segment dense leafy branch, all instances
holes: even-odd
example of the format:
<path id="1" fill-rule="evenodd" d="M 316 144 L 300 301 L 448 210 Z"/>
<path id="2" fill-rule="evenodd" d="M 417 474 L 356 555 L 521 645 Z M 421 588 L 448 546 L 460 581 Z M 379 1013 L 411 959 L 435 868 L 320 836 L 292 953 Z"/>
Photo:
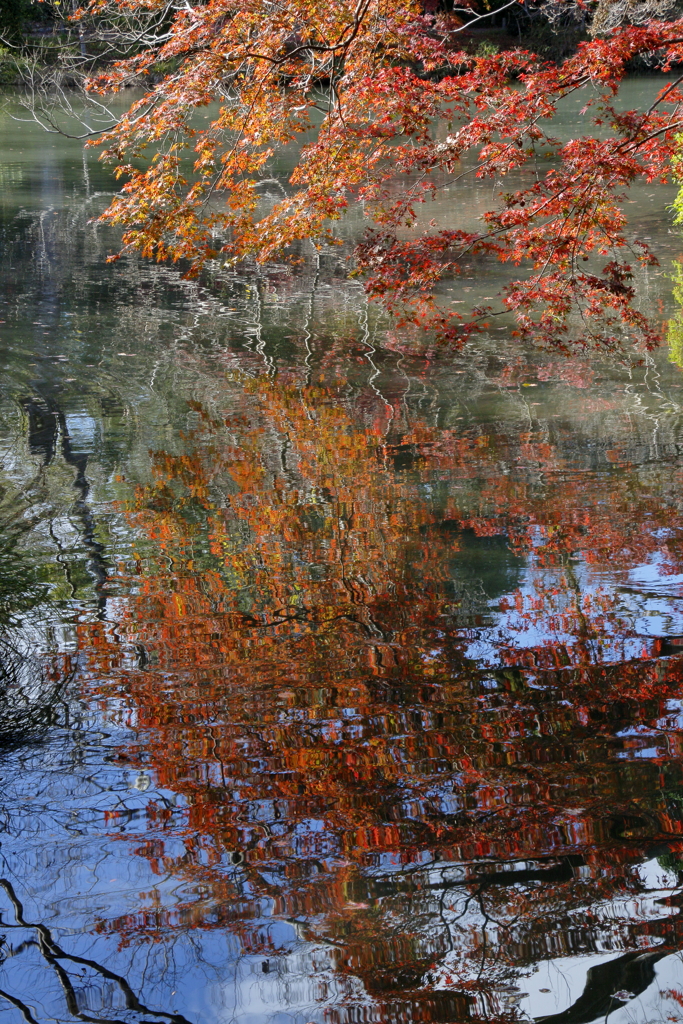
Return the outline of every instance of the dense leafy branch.
<path id="1" fill-rule="evenodd" d="M 519 48 L 480 57 L 455 44 L 464 19 L 442 13 L 427 13 L 417 2 L 296 0 L 283 6 L 262 0 L 216 0 L 200 5 L 152 0 L 94 0 L 72 16 L 96 25 L 124 20 L 131 54 L 88 78 L 89 95 L 101 98 L 132 83 L 152 83 L 121 118 L 88 126 L 125 182 L 104 217 L 124 226 L 123 249 L 161 260 L 183 260 L 191 274 L 213 259 L 230 266 L 244 260 L 299 259 L 301 243 L 341 245 L 338 223 L 351 211 L 368 225 L 352 254 L 369 294 L 385 303 L 400 325 L 418 325 L 455 340 L 480 327 L 493 310 L 477 308 L 466 318 L 436 302 L 439 282 L 458 272 L 465 256 L 499 260 L 527 270 L 503 291 L 503 309 L 515 317 L 519 331 L 561 346 L 579 338 L 614 345 L 628 332 L 654 345 L 659 333 L 633 306 L 635 267 L 657 263 L 647 244 L 632 239 L 623 209 L 624 192 L 637 180 L 662 181 L 669 175 L 682 120 L 681 78 L 667 82 L 647 110 L 619 110 L 615 97 L 632 60 L 652 54 L 663 71 L 683 62 L 683 22 L 650 21 L 586 42 L 560 67 Z M 493 179 L 493 199 L 475 230 L 468 209 L 462 209 L 462 226 L 445 229 L 429 221 L 430 205 L 462 173 Z M 578 90 L 586 91 L 586 134 L 562 142 L 549 130 L 559 105 Z M 295 143 L 300 151 L 281 198 L 266 204 L 260 188 L 273 177 L 275 153 Z M 53 130 L 59 127 L 49 114 L 42 119 Z"/>

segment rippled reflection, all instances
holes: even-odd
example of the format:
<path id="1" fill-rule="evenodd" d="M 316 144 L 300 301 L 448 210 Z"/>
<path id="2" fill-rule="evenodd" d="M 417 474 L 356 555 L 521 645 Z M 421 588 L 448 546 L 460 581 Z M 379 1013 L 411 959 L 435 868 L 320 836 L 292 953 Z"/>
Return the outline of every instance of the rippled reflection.
<path id="1" fill-rule="evenodd" d="M 106 201 L 107 178 L 65 140 L 53 148 L 8 122 L 2 168 L 0 452 L 0 1019 L 14 1021 L 209 1024 L 514 1021 L 531 1019 L 576 1024 L 678 1020 L 683 1012 L 683 618 L 682 389 L 680 371 L 662 355 L 565 359 L 520 349 L 501 331 L 461 352 L 410 351 L 416 340 L 393 337 L 329 253 L 298 269 L 187 283 L 175 269 L 105 262 L 114 240 L 86 223 Z M 462 285 L 467 296 L 495 290 L 495 271 L 480 265 Z M 663 274 L 640 282 L 645 302 L 665 305 L 671 285 Z M 663 252 L 680 256 L 666 223 L 642 207 Z"/>
<path id="2" fill-rule="evenodd" d="M 150 480 L 122 510 L 136 547 L 108 578 L 115 621 L 92 620 L 79 627 L 80 646 L 105 714 L 135 732 L 120 754 L 175 797 L 173 807 L 152 801 L 135 841 L 154 874 L 179 880 L 185 897 L 154 916 L 153 935 L 190 927 L 228 929 L 249 957 L 266 957 L 261 968 L 303 988 L 299 999 L 334 1005 L 334 1020 L 507 1018 L 525 1010 L 522 979 L 538 961 L 611 951 L 627 955 L 608 959 L 566 1020 L 592 1020 L 648 990 L 658 961 L 678 949 L 678 836 L 682 829 L 679 745 L 681 665 L 674 636 L 656 638 L 646 627 L 648 612 L 676 624 L 680 524 L 671 462 L 659 461 L 646 478 L 621 450 L 592 471 L 562 431 L 504 432 L 498 423 L 459 432 L 402 422 L 401 412 L 342 398 L 344 388 L 244 375 L 233 370 L 223 386 L 223 409 L 190 401 L 190 422 L 176 448 L 150 452 Z M 102 925 L 127 936 L 149 935 L 149 914 L 143 909 Z M 566 483 L 581 474 L 584 486 L 572 501 Z M 633 993 L 612 1006 L 613 990 Z M 631 953 L 655 947 L 645 961 Z"/>

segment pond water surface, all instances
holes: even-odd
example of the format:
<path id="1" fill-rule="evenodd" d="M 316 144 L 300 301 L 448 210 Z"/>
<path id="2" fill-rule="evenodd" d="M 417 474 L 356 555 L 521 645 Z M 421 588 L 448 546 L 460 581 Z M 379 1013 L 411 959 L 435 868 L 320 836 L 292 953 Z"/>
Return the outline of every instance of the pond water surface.
<path id="1" fill-rule="evenodd" d="M 665 353 L 565 357 L 520 346 L 504 327 L 458 351 L 411 351 L 411 339 L 393 336 L 331 252 L 290 275 L 284 268 L 188 283 L 177 268 L 105 261 L 117 239 L 88 222 L 104 205 L 112 183 L 91 154 L 3 115 L 0 124 L 0 354 L 0 1021 L 213 1024 L 404 1022 L 665 1022 L 683 1018 L 683 375 Z M 638 282 L 641 307 L 662 318 L 671 313 L 671 261 L 683 254 L 666 209 L 671 192 L 642 188 L 629 209 L 663 262 Z M 452 291 L 454 303 L 496 293 L 499 271 L 483 264 L 472 266 Z M 628 83 L 635 100 L 655 88 L 646 80 Z M 442 200 L 444 220 L 463 199 Z"/>

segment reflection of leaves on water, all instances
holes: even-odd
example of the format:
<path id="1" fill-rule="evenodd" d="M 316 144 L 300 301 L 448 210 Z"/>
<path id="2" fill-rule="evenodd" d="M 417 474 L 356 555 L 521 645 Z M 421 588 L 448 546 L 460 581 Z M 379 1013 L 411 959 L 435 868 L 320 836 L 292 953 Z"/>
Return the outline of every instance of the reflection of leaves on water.
<path id="1" fill-rule="evenodd" d="M 328 392 L 243 377 L 228 417 L 192 402 L 193 425 L 179 452 L 164 444 L 152 452 L 152 475 L 125 510 L 136 534 L 134 563 L 122 560 L 109 579 L 120 595 L 113 626 L 107 619 L 79 624 L 79 643 L 90 692 L 118 714 L 122 693 L 137 733 L 116 757 L 142 773 L 145 765 L 182 799 L 177 813 L 150 800 L 142 828 L 119 810 L 109 820 L 154 876 L 183 880 L 178 901 L 103 915 L 97 930 L 130 947 L 216 929 L 235 934 L 246 957 L 279 954 L 283 976 L 290 939 L 272 939 L 279 920 L 292 927 L 296 942 L 308 945 L 350 998 L 359 986 L 385 1019 L 477 1019 L 479 1002 L 507 1021 L 521 995 L 500 986 L 519 979 L 532 961 L 637 945 L 650 924 L 611 911 L 643 890 L 633 866 L 662 834 L 680 836 L 680 815 L 660 798 L 658 765 L 632 755 L 647 743 L 660 750 L 664 699 L 680 694 L 682 658 L 609 658 L 595 641 L 611 632 L 623 640 L 620 597 L 590 588 L 592 566 L 615 565 L 625 574 L 663 549 L 661 529 L 666 526 L 672 567 L 677 565 L 678 512 L 663 505 L 658 487 L 633 473 L 595 475 L 590 451 L 580 505 L 568 498 L 563 468 L 571 464 L 568 438 L 525 434 L 519 445 L 496 425 L 483 438 L 423 426 L 410 428 L 420 466 L 392 468 L 382 430 Z M 501 596 L 509 598 L 493 666 L 467 648 Z M 660 769 L 667 787 L 680 785 L 679 762 L 672 758 Z M 272 902 L 274 926 L 252 924 L 262 902 Z M 122 656 L 122 645 L 146 655 L 138 669 Z M 655 926 L 676 940 L 668 911 Z M 244 850 L 239 872 L 228 852 Z M 533 643 L 514 645 L 525 630 Z"/>

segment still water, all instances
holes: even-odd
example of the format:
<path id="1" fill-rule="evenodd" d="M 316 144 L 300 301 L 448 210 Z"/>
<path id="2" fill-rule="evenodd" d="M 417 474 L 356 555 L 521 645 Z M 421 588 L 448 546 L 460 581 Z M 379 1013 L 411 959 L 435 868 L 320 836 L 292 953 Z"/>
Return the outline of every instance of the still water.
<path id="1" fill-rule="evenodd" d="M 516 1022 L 643 1024 L 683 1019 L 683 375 L 664 352 L 566 358 L 517 345 L 505 327 L 453 354 L 392 335 L 332 252 L 301 267 L 183 282 L 180 270 L 129 260 L 106 264 L 117 239 L 88 221 L 106 204 L 112 181 L 78 143 L 48 137 L 3 115 L 0 124 L 0 452 L 0 1022 L 94 1021 L 127 1024 L 355 1024 L 359 1022 Z M 662 318 L 672 313 L 670 267 L 683 248 L 666 212 L 670 191 L 639 191 L 629 209 L 662 258 L 662 267 L 638 279 L 641 307 Z M 451 292 L 454 303 L 495 294 L 499 272 L 484 263 L 472 266 Z M 647 80 L 628 84 L 632 99 L 654 88 Z"/>

